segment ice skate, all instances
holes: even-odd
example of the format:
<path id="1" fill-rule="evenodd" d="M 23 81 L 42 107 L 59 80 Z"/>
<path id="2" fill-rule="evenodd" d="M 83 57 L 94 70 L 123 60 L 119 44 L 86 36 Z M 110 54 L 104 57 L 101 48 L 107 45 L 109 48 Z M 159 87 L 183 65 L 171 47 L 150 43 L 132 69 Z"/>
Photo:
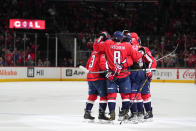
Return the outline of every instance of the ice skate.
<path id="1" fill-rule="evenodd" d="M 148 112 L 147 111 L 144 117 L 144 120 L 149 122 L 153 121 L 153 115 L 152 110 Z"/>
<path id="2" fill-rule="evenodd" d="M 105 111 L 102 111 L 100 108 L 99 110 L 99 114 L 98 118 L 101 124 L 102 123 L 103 124 L 109 122 L 109 118 L 105 115 Z"/>
<path id="3" fill-rule="evenodd" d="M 109 120 L 110 122 L 111 120 L 112 124 L 115 119 L 115 111 L 112 111 L 108 114 L 110 115 Z"/>
<path id="4" fill-rule="evenodd" d="M 133 112 L 129 118 L 130 119 L 128 119 L 130 123 L 134 124 L 138 124 L 138 118 L 137 114 L 138 116 L 137 112 Z"/>
<path id="5" fill-rule="evenodd" d="M 124 109 L 124 110 L 119 111 L 119 117 L 118 121 L 123 121 L 128 120 L 129 116 L 128 114 L 129 110 Z"/>
<path id="6" fill-rule="evenodd" d="M 93 122 L 95 118 L 96 117 L 91 116 L 91 111 L 85 109 L 84 119 L 88 121 L 86 122 Z"/>
<path id="7" fill-rule="evenodd" d="M 144 122 L 144 113 L 142 112 L 138 112 L 137 118 L 138 116 L 138 122 Z"/>

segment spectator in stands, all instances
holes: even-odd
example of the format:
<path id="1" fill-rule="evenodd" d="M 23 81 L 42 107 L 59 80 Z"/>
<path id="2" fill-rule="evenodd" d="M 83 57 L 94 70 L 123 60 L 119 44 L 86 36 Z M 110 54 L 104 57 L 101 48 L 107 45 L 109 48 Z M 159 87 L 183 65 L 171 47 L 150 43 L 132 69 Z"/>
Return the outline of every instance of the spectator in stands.
<path id="1" fill-rule="evenodd" d="M 34 65 L 35 55 L 34 50 L 33 52 L 31 48 L 28 52 L 27 57 L 26 55 L 26 59 L 25 62 L 26 60 L 26 65 L 29 66 L 33 66 Z"/>
<path id="2" fill-rule="evenodd" d="M 70 65 L 70 64 L 67 59 L 68 58 L 64 57 L 63 61 L 61 65 L 61 66 L 65 67 L 69 67 Z"/>
<path id="3" fill-rule="evenodd" d="M 37 66 L 44 66 L 43 62 L 41 58 L 39 58 L 38 61 Z"/>
<path id="4" fill-rule="evenodd" d="M 0 66 L 5 66 L 5 65 L 4 61 L 2 57 L 0 57 Z"/>
<path id="5" fill-rule="evenodd" d="M 2 51 L 0 55 L 5 61 L 5 65 L 12 66 L 14 62 L 18 62 L 14 65 L 24 65 L 24 59 L 28 57 L 29 46 L 33 50 L 37 57 L 41 56 L 37 53 L 45 51 L 40 43 L 40 48 L 36 47 L 34 38 L 27 36 L 26 45 L 26 49 L 24 50 L 23 41 L 24 34 L 15 38 L 16 42 L 15 46 L 19 49 L 25 51 L 25 54 L 18 55 L 10 49 L 15 49 L 14 48 L 14 36 L 13 34 L 14 30 L 10 30 L 7 23 L 9 18 L 21 18 L 25 19 L 31 17 L 36 19 L 41 18 L 45 18 L 47 21 L 47 29 L 48 33 L 53 33 L 59 31 L 60 34 L 64 31 L 70 33 L 74 33 L 78 40 L 78 50 L 87 50 L 86 43 L 91 40 L 94 41 L 96 34 L 102 30 L 106 29 L 111 33 L 118 29 L 123 29 L 125 28 L 129 30 L 134 31 L 143 36 L 143 43 L 147 46 L 155 45 L 152 52 L 154 56 L 158 52 L 163 52 L 163 54 L 159 54 L 159 58 L 165 55 L 166 51 L 170 51 L 171 47 L 176 45 L 179 41 L 179 47 L 176 56 L 180 55 L 179 59 L 165 59 L 159 62 L 158 61 L 158 66 L 163 65 L 170 67 L 174 67 L 178 62 L 180 66 L 191 65 L 191 61 L 189 58 L 185 60 L 186 55 L 184 51 L 196 45 L 196 34 L 195 30 L 196 24 L 195 13 L 196 3 L 194 0 L 190 0 L 185 2 L 182 0 L 171 1 L 167 0 L 165 1 L 161 0 L 157 2 L 147 2 L 143 1 L 143 3 L 131 1 L 130 2 L 116 1 L 111 2 L 69 1 L 64 2 L 60 1 L 32 0 L 23 1 L 21 0 L 7 0 L 5 1 L 0 1 L 1 8 L 0 9 L 0 42 Z M 69 59 L 68 62 L 62 62 L 61 66 L 73 66 L 73 61 Z M 159 49 L 162 36 L 164 39 L 163 46 Z M 148 44 L 147 36 L 152 42 Z M 5 52 L 6 49 L 10 50 L 10 53 Z M 6 42 L 6 48 L 2 46 Z"/>
<path id="6" fill-rule="evenodd" d="M 80 65 L 84 66 L 83 60 L 81 59 L 80 59 L 78 64 L 77 65 L 78 68 Z"/>
<path id="7" fill-rule="evenodd" d="M 29 66 L 33 66 L 34 62 L 32 57 L 31 54 L 28 54 L 26 61 L 26 65 Z"/>
<path id="8" fill-rule="evenodd" d="M 5 61 L 7 66 L 13 66 L 14 65 L 13 60 L 13 55 L 11 51 L 9 50 L 11 49 L 7 49 L 6 52 L 5 57 Z"/>
<path id="9" fill-rule="evenodd" d="M 189 53 L 186 59 L 187 65 L 189 67 L 196 67 L 196 55 L 194 50 L 192 51 L 191 51 L 190 55 Z"/>
<path id="10" fill-rule="evenodd" d="M 44 66 L 49 67 L 50 66 L 50 62 L 48 58 L 46 58 L 44 62 Z"/>
<path id="11" fill-rule="evenodd" d="M 69 65 L 69 67 L 74 67 L 73 60 L 74 59 L 70 58 L 68 59 Z"/>

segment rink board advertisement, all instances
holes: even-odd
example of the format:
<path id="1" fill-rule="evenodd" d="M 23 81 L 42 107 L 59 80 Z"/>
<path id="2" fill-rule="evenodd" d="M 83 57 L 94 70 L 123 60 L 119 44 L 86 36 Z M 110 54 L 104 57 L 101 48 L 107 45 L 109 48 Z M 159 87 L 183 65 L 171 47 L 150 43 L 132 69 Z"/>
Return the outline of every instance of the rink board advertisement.
<path id="1" fill-rule="evenodd" d="M 0 81 L 28 81 L 39 80 L 59 80 L 60 78 L 60 69 L 56 68 L 44 67 L 45 68 L 41 67 L 1 67 L 0 72 Z"/>
<path id="2" fill-rule="evenodd" d="M 195 79 L 195 69 L 184 69 L 186 68 L 182 69 L 183 68 L 171 69 L 166 68 L 162 69 L 157 69 L 157 70 L 153 72 L 153 76 L 152 78 L 154 82 L 187 82 L 194 83 Z"/>
<path id="3" fill-rule="evenodd" d="M 85 79 L 86 77 L 86 73 L 78 68 L 62 68 L 62 79 Z"/>
<path id="4" fill-rule="evenodd" d="M 0 81 L 4 82 L 9 81 L 82 81 L 80 80 L 85 81 L 86 79 L 86 73 L 78 68 L 54 67 L 1 67 L 0 72 Z M 194 83 L 195 81 L 195 69 L 175 68 L 177 69 L 166 68 L 162 68 L 164 69 L 157 69 L 157 70 L 153 72 L 153 76 L 152 81 L 155 82 L 177 82 Z"/>

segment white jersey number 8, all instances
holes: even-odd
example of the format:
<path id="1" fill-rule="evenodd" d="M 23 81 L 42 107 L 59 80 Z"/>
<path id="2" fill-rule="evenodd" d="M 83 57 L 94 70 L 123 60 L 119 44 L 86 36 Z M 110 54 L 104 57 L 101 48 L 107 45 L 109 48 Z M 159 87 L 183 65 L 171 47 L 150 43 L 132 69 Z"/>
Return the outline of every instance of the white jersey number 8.
<path id="1" fill-rule="evenodd" d="M 119 51 L 114 51 L 114 64 L 120 64 L 121 62 L 121 58 L 120 60 L 121 56 L 121 52 Z"/>

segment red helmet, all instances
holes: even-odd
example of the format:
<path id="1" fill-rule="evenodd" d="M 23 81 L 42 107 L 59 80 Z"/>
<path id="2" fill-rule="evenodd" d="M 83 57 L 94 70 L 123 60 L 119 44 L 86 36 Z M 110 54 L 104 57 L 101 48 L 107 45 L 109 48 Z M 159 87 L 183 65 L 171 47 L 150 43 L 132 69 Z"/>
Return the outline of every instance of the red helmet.
<path id="1" fill-rule="evenodd" d="M 139 37 L 137 33 L 133 32 L 131 33 L 131 37 L 136 39 L 138 42 Z"/>
<path id="2" fill-rule="evenodd" d="M 137 33 L 133 32 L 131 34 L 132 41 L 132 45 L 140 45 L 141 43 L 140 39 Z"/>

